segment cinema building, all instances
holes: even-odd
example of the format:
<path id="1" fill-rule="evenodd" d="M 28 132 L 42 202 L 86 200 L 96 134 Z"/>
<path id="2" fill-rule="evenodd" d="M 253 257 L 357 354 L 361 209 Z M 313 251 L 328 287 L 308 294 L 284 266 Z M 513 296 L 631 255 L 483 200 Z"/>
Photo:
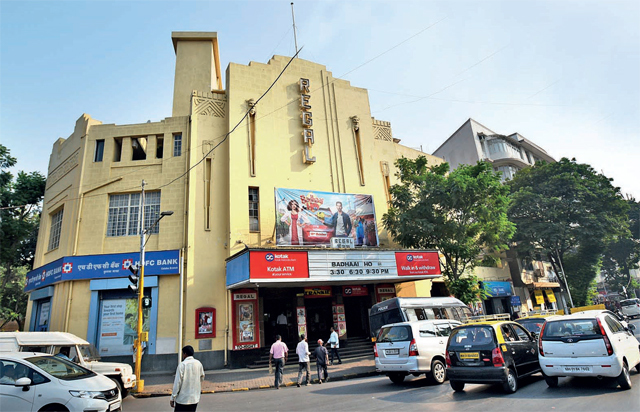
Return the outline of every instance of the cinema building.
<path id="1" fill-rule="evenodd" d="M 192 344 L 207 369 L 238 366 L 271 343 L 276 332 L 292 343 L 298 333 L 327 340 L 330 326 L 336 326 L 344 342 L 369 335 L 367 309 L 378 301 L 401 294 L 426 296 L 442 294 L 437 252 L 400 250 L 383 228 L 380 220 L 386 211 L 390 185 L 396 184 L 394 160 L 425 155 L 433 165 L 443 160 L 401 145 L 393 136 L 389 123 L 371 117 L 367 90 L 334 77 L 322 64 L 275 55 L 268 63 L 228 64 L 223 83 L 216 32 L 174 32 L 175 72 L 172 115 L 160 121 L 126 125 L 105 124 L 85 114 L 78 119 L 70 136 L 53 143 L 34 268 L 28 275 L 26 289 L 29 293 L 27 330 L 69 331 L 94 343 L 103 358 L 130 361 L 136 321 L 136 297 L 129 289 L 128 268 L 140 262 L 140 209 L 144 206 L 144 224 L 147 229 L 144 292 L 153 302 L 144 313 L 144 329 L 150 333 L 142 370 L 170 370 L 176 366 L 180 345 Z M 268 93 L 261 97 L 282 71 L 282 75 Z M 173 211 L 159 222 L 160 213 Z"/>

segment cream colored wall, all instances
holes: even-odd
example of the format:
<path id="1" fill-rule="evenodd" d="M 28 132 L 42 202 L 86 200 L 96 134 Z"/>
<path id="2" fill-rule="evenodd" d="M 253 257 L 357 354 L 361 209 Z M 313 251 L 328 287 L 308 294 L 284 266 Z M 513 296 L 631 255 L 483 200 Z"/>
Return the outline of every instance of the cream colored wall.
<path id="1" fill-rule="evenodd" d="M 176 342 L 174 350 L 178 353 L 178 341 L 179 309 L 179 276 L 159 276 L 158 293 L 158 302 L 152 303 L 158 307 L 157 338 L 175 338 Z"/>

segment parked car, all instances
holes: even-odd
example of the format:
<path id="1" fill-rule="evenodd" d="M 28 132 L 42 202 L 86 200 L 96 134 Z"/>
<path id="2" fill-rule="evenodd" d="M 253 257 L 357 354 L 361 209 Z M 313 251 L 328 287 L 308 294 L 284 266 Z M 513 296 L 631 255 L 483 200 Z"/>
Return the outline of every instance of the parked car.
<path id="1" fill-rule="evenodd" d="M 72 362 L 48 354 L 32 352 L 6 352 L 0 354 L 0 402 L 3 411 L 120 411 L 122 398 L 117 388 L 112 380 Z"/>
<path id="2" fill-rule="evenodd" d="M 561 316 L 546 322 L 542 329 L 539 341 L 539 360 L 545 379 L 549 387 L 556 387 L 558 383 L 558 378 L 566 376 L 599 377 L 615 377 L 622 389 L 631 389 L 631 383 L 629 369 L 635 367 L 640 374 L 640 349 L 637 339 L 633 336 L 634 324 L 626 327 L 613 316 L 610 311 L 587 311 L 569 315 Z"/>
<path id="3" fill-rule="evenodd" d="M 537 340 L 520 324 L 506 320 L 482 320 L 468 323 L 454 329 L 449 338 L 446 351 L 447 374 L 452 388 L 456 392 L 464 390 L 465 383 L 501 383 L 505 392 L 514 393 L 518 388 L 518 379 L 540 372 L 540 367 L 537 355 Z"/>
<path id="4" fill-rule="evenodd" d="M 393 383 L 400 383 L 410 374 L 417 376 L 424 373 L 434 383 L 441 384 L 446 380 L 445 350 L 448 337 L 452 329 L 460 325 L 460 322 L 452 320 L 429 320 L 398 323 L 383 326 L 380 330 L 374 349 L 376 371 L 386 374 Z"/>
<path id="5" fill-rule="evenodd" d="M 540 311 L 538 312 L 532 312 L 514 321 L 525 327 L 532 335 L 539 336 L 540 331 L 543 325 L 546 320 L 556 315 L 556 311 Z"/>
<path id="6" fill-rule="evenodd" d="M 622 313 L 630 318 L 634 318 L 640 317 L 640 298 L 634 298 L 632 299 L 620 300 L 621 310 Z"/>
<path id="7" fill-rule="evenodd" d="M 9 351 L 14 352 L 22 351 L 47 353 L 54 355 L 63 352 L 68 353 L 68 358 L 74 362 L 88 369 L 106 376 L 114 381 L 124 399 L 136 384 L 136 378 L 130 365 L 122 363 L 106 362 L 101 362 L 96 348 L 88 342 L 72 334 L 63 332 L 1 332 L 0 337 L 0 353 Z"/>

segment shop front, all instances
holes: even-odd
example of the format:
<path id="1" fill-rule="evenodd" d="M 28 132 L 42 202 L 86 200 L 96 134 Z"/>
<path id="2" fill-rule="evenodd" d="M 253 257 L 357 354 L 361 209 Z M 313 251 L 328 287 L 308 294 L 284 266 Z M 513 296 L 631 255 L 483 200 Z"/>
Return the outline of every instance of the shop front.
<path id="1" fill-rule="evenodd" d="M 311 342 L 321 339 L 327 341 L 332 326 L 338 333 L 344 347 L 350 338 L 369 337 L 368 311 L 373 304 L 395 296 L 395 283 L 441 277 L 437 252 L 429 251 L 353 250 L 284 250 L 246 249 L 226 260 L 226 284 L 231 296 L 234 330 L 232 352 L 269 347 L 277 335 L 281 335 L 285 342 L 295 344 L 299 335 L 304 333 Z"/>
<path id="2" fill-rule="evenodd" d="M 561 305 L 558 304 L 558 300 L 556 297 L 556 292 L 560 295 L 560 284 L 553 282 L 535 282 L 532 284 L 533 288 L 530 292 L 533 297 L 534 310 L 555 310 L 562 309 Z"/>
<path id="3" fill-rule="evenodd" d="M 519 300 L 511 299 L 514 296 L 511 282 L 505 281 L 482 281 L 481 286 L 486 295 L 484 303 L 486 314 L 497 314 L 508 313 L 512 315 L 519 310 L 519 307 L 513 305 L 519 303 Z"/>
<path id="4" fill-rule="evenodd" d="M 30 293 L 32 303 L 29 330 L 38 331 L 50 330 L 48 325 L 54 321 L 58 325 L 65 325 L 64 319 L 76 313 L 87 314 L 87 328 L 86 336 L 80 336 L 95 345 L 101 357 L 117 357 L 126 356 L 126 361 L 130 361 L 133 350 L 133 342 L 136 337 L 138 296 L 127 287 L 131 284 L 128 278 L 130 265 L 139 265 L 139 253 L 112 254 L 64 257 L 28 273 L 25 291 Z M 147 252 L 145 259 L 145 269 L 144 294 L 151 299 L 151 307 L 143 310 L 143 330 L 150 334 L 145 353 L 151 355 L 156 354 L 156 339 L 159 299 L 159 276 L 179 274 L 180 251 L 176 250 Z M 62 290 L 68 291 L 72 287 L 60 288 L 64 283 L 68 286 L 77 283 L 75 294 L 86 295 L 72 301 Z"/>

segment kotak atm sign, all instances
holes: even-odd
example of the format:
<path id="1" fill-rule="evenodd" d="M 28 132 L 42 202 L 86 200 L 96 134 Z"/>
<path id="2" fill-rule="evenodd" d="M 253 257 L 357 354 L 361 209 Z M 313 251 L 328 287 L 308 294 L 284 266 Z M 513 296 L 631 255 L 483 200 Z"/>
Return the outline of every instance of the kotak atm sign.
<path id="1" fill-rule="evenodd" d="M 307 252 L 289 251 L 284 252 L 274 251 L 250 251 L 250 277 L 253 279 L 291 279 L 308 278 L 309 274 Z"/>
<path id="2" fill-rule="evenodd" d="M 441 275 L 438 252 L 395 252 L 398 275 L 401 276 L 412 276 L 437 275 Z"/>

